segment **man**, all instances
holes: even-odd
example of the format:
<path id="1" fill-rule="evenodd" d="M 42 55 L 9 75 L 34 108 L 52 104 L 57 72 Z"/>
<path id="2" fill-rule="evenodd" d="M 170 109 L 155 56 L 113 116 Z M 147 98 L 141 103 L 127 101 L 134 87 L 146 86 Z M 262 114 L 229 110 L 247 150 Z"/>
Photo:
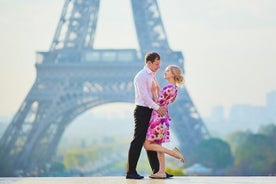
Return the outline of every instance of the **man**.
<path id="1" fill-rule="evenodd" d="M 156 72 L 159 70 L 161 62 L 159 54 L 155 52 L 151 52 L 146 54 L 145 59 L 145 64 L 144 68 L 137 73 L 134 79 L 135 95 L 135 104 L 136 106 L 134 110 L 134 121 L 135 123 L 134 136 L 129 148 L 128 157 L 126 176 L 127 179 L 143 179 L 144 177 L 138 174 L 136 170 L 137 162 L 138 162 L 145 139 L 149 121 L 152 113 L 153 108 L 155 110 L 162 116 L 166 115 L 166 111 L 164 107 L 160 106 L 155 102 L 153 101 L 153 97 L 151 89 L 152 89 L 152 83 L 157 83 L 155 76 Z M 149 160 L 153 173 L 157 172 L 159 169 L 159 164 L 156 152 L 152 151 L 147 151 L 148 160 Z M 172 177 L 172 175 L 166 173 L 166 178 Z"/>

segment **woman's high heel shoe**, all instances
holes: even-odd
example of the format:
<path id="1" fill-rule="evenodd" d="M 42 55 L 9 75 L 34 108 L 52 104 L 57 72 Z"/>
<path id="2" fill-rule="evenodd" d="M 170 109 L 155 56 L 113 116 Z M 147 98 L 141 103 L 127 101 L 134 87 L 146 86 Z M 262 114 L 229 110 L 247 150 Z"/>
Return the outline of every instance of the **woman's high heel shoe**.
<path id="1" fill-rule="evenodd" d="M 179 158 L 181 162 L 185 162 L 184 156 L 182 155 L 178 148 L 176 148 L 176 147 L 172 150 L 177 153 L 177 157 Z"/>
<path id="2" fill-rule="evenodd" d="M 166 174 L 156 173 L 155 174 L 151 174 L 149 177 L 153 179 L 165 179 L 166 178 Z"/>

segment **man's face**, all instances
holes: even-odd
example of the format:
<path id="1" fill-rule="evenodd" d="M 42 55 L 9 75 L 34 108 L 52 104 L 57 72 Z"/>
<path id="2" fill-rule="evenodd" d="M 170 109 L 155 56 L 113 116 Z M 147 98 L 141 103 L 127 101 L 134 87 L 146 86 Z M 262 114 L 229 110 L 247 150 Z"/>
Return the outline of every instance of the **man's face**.
<path id="1" fill-rule="evenodd" d="M 148 66 L 152 72 L 157 72 L 160 67 L 161 63 L 160 59 L 156 58 L 152 64 L 152 62 L 148 62 Z"/>

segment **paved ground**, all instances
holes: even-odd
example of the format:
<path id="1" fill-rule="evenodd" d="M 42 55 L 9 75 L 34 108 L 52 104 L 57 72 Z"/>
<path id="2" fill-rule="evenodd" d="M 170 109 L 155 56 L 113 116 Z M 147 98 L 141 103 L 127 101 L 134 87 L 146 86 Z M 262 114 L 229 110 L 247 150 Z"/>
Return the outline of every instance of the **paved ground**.
<path id="1" fill-rule="evenodd" d="M 110 184 L 167 184 L 276 184 L 276 177 L 175 177 L 171 179 L 159 180 L 161 179 L 152 179 L 146 178 L 142 180 L 134 180 L 126 179 L 123 177 L 42 177 L 30 178 L 0 178 L 0 184 Z"/>

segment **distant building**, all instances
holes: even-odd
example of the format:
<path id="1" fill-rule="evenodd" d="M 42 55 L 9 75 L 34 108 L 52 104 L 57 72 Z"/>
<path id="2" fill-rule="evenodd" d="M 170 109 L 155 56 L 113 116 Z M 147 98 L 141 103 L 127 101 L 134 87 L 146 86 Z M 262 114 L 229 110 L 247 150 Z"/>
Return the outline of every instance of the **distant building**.
<path id="1" fill-rule="evenodd" d="M 225 120 L 224 109 L 225 108 L 221 105 L 219 106 L 217 106 L 212 109 L 211 117 L 213 117 L 213 120 L 217 122 L 220 122 Z"/>
<path id="2" fill-rule="evenodd" d="M 212 112 L 210 117 L 204 118 L 206 124 L 208 128 L 211 132 L 213 131 L 221 136 L 223 136 L 234 131 L 240 130 L 244 131 L 245 130 L 250 130 L 254 132 L 258 130 L 260 126 L 265 125 L 272 123 L 276 123 L 276 91 L 271 91 L 273 92 L 268 93 L 266 97 L 266 102 L 265 106 L 256 106 L 245 104 L 241 104 L 233 105 L 230 110 L 229 116 L 225 118 L 223 106 L 217 106 L 213 108 Z"/>
<path id="3" fill-rule="evenodd" d="M 266 107 L 259 106 L 243 105 L 235 105 L 231 108 L 228 121 L 231 123 L 233 123 L 241 127 L 241 130 L 244 127 L 248 127 L 248 129 L 255 131 L 257 131 L 260 125 L 264 124 L 268 124 L 268 117 L 266 109 Z"/>
<path id="4" fill-rule="evenodd" d="M 268 116 L 269 120 L 272 120 L 270 121 L 275 123 L 276 121 L 276 91 L 273 91 L 267 94 L 266 103 L 266 109 Z"/>

